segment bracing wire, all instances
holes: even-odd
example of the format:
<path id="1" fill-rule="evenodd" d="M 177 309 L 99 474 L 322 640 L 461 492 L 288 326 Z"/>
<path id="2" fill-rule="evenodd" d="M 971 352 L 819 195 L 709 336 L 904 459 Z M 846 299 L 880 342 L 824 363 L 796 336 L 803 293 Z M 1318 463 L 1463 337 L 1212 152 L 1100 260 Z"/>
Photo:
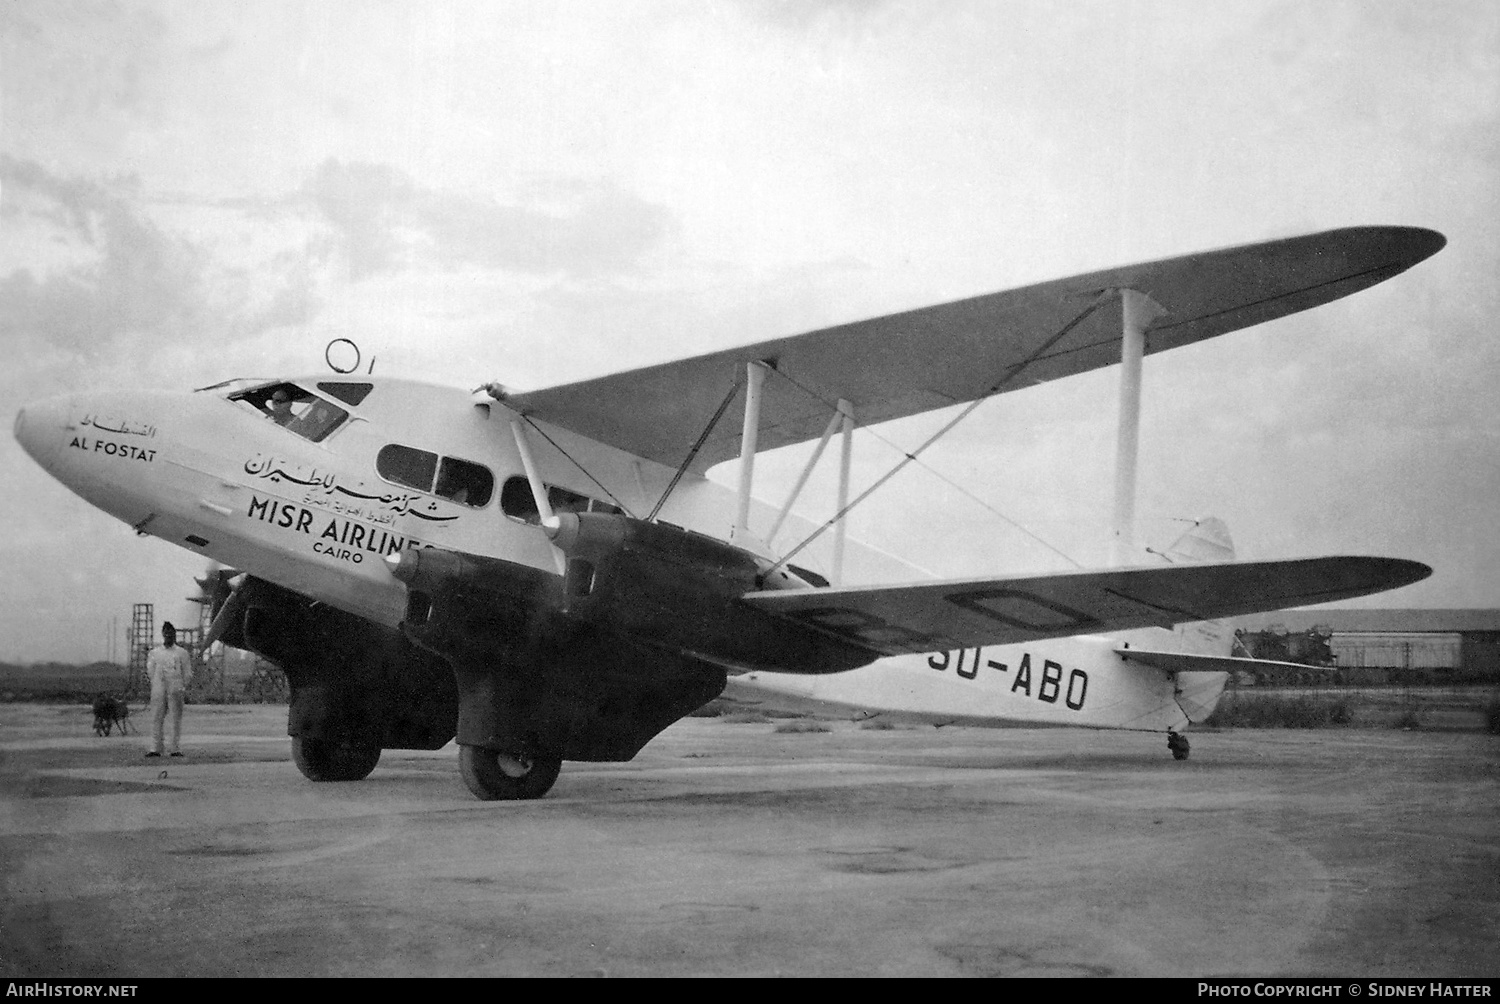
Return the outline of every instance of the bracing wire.
<path id="1" fill-rule="evenodd" d="M 995 384 L 970 403 L 955 417 L 930 436 L 912 452 L 903 452 L 903 458 L 892 468 L 780 558 L 762 574 L 768 575 L 789 561 L 876 491 L 968 416 L 990 397 L 1000 392 L 1062 339 L 1109 300 L 1115 291 L 1103 290 L 1078 314 L 1024 359 L 1010 367 Z"/>
<path id="2" fill-rule="evenodd" d="M 628 515 L 634 516 L 625 504 L 585 467 L 550 436 L 528 416 L 521 416 L 528 426 L 538 433 L 606 494 L 618 507 Z"/>
<path id="3" fill-rule="evenodd" d="M 924 462 L 917 460 L 917 465 L 1010 526 L 1081 570 L 1084 565 L 1024 525 L 1005 514 L 960 484 Z M 899 450 L 892 442 L 872 432 L 881 441 Z"/>
<path id="4" fill-rule="evenodd" d="M 739 390 L 739 383 L 737 380 L 727 394 L 677 470 L 668 485 L 648 516 L 647 521 L 654 521 L 659 512 L 686 472 Z"/>

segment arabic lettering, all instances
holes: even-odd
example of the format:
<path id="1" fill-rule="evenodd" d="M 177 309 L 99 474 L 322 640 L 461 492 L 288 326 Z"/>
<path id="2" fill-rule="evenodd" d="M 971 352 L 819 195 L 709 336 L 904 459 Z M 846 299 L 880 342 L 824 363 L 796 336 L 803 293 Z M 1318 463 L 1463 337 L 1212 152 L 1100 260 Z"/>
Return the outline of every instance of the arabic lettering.
<path id="1" fill-rule="evenodd" d="M 79 425 L 90 425 L 101 431 L 150 437 L 155 437 L 157 430 L 155 426 L 144 422 L 135 422 L 119 417 L 91 413 L 84 415 Z"/>
<path id="2" fill-rule="evenodd" d="M 278 484 L 285 482 L 308 488 L 301 501 L 306 505 L 313 505 L 349 516 L 364 518 L 368 522 L 390 524 L 399 515 L 412 515 L 433 522 L 456 521 L 457 515 L 431 515 L 439 510 L 436 500 L 428 500 L 425 513 L 417 509 L 424 496 L 418 492 L 393 492 L 376 487 L 357 479 L 350 483 L 344 483 L 339 474 L 263 453 L 258 453 L 246 461 L 243 468 L 246 474 Z M 364 505 L 345 500 L 359 500 Z"/>
<path id="3" fill-rule="evenodd" d="M 337 475 L 308 465 L 296 464 L 277 458 L 258 453 L 244 464 L 244 469 L 247 474 L 268 479 L 275 483 L 286 481 L 305 486 L 316 487 L 326 492 L 331 491 L 337 480 Z"/>

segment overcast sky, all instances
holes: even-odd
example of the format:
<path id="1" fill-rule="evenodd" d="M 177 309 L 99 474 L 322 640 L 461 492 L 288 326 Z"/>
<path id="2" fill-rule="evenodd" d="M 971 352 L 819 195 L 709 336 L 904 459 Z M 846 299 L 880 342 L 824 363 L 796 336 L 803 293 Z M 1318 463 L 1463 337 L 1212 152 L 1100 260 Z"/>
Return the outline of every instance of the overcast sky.
<path id="1" fill-rule="evenodd" d="M 1163 544 L 1199 515 L 1224 517 L 1244 558 L 1383 553 L 1431 563 L 1433 578 L 1365 605 L 1500 607 L 1500 360 L 1495 321 L 1500 312 L 1500 4 L 1475 2 L 1056 2 L 122 3 L 9 0 L 0 4 L 0 406 L 89 387 L 193 388 L 233 376 L 317 373 L 330 338 L 352 337 L 380 372 L 472 387 L 483 379 L 533 387 L 1117 264 L 1345 225 L 1407 223 L 1445 232 L 1449 247 L 1404 275 L 1344 301 L 1146 361 L 1139 536 Z M 1105 560 L 1117 375 L 1111 370 L 993 399 L 934 449 L 854 515 L 856 534 L 943 575 L 1035 570 Z M 8 525 L 0 538 L 0 660 L 102 658 L 112 616 L 124 625 L 136 600 L 181 619 L 200 559 L 103 516 L 50 479 L 6 436 L 0 446 Z M 878 476 L 898 455 L 867 433 L 857 449 L 856 487 Z M 948 417 L 945 412 L 878 429 L 882 437 L 910 449 Z M 762 494 L 777 500 L 796 471 L 796 456 L 761 463 Z M 831 471 L 808 501 L 826 500 Z"/>

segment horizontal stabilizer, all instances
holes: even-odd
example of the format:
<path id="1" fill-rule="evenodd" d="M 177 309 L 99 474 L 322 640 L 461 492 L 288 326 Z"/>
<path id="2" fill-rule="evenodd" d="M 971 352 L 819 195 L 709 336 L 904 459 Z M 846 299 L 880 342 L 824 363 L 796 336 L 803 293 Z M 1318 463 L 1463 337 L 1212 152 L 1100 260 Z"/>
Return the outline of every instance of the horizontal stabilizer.
<path id="1" fill-rule="evenodd" d="M 1326 557 L 1280 561 L 1177 565 L 1076 572 L 1015 578 L 943 581 L 898 585 L 796 590 L 769 590 L 747 594 L 742 601 L 763 611 L 800 622 L 885 655 L 932 652 L 1208 620 L 1362 596 L 1407 585 L 1431 575 L 1429 566 L 1402 559 L 1371 557 Z"/>
<path id="2" fill-rule="evenodd" d="M 1205 655 L 1162 651 L 1153 651 L 1124 647 L 1115 649 L 1117 654 L 1128 660 L 1139 662 L 1173 674 L 1188 672 L 1250 672 L 1259 677 L 1269 677 L 1273 679 L 1285 679 L 1312 672 L 1331 672 L 1333 668 L 1243 657 Z"/>

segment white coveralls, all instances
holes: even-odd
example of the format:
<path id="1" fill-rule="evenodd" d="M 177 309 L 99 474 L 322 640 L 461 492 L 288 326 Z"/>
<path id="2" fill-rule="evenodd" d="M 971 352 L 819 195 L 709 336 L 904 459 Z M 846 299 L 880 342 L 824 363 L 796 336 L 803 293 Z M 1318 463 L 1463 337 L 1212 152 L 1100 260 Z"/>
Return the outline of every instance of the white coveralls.
<path id="1" fill-rule="evenodd" d="M 170 752 L 178 753 L 185 691 L 192 675 L 191 656 L 185 648 L 175 645 L 169 648 L 164 645 L 155 648 L 149 653 L 147 667 L 151 688 L 151 711 L 154 729 L 152 751 L 159 754 L 163 752 L 164 726 L 169 709 L 171 714 Z"/>

